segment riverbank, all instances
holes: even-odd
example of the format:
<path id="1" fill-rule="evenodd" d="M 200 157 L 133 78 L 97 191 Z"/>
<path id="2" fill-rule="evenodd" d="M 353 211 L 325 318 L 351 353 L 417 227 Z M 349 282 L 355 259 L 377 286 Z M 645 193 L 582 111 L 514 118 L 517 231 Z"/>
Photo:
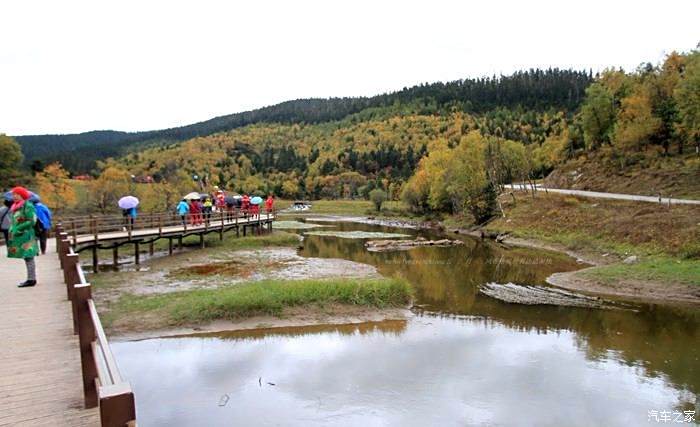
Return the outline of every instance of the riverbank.
<path id="1" fill-rule="evenodd" d="M 568 289 L 646 301 L 700 304 L 700 222 L 700 208 L 692 206 L 674 206 L 670 209 L 666 206 L 619 201 L 597 200 L 550 194 L 540 191 L 535 198 L 522 193 L 516 193 L 516 197 L 502 195 L 501 200 L 505 215 L 488 224 L 485 229 L 495 233 L 508 234 L 503 243 L 562 250 L 594 265 L 593 267 L 573 272 L 555 274 L 548 279 L 549 283 Z"/>
<path id="2" fill-rule="evenodd" d="M 402 310 L 410 304 L 412 294 L 409 284 L 401 279 L 373 279 L 271 280 L 246 282 L 209 289 L 196 289 L 143 296 L 124 294 L 110 308 L 106 315 L 109 331 L 116 335 L 161 331 L 168 329 L 214 330 L 292 325 L 297 326 L 337 322 L 342 323 L 403 318 Z"/>
<path id="3" fill-rule="evenodd" d="M 308 219 L 315 222 L 341 220 L 406 228 L 432 229 L 452 234 L 467 234 L 478 236 L 481 229 L 492 235 L 501 235 L 503 244 L 552 250 L 562 252 L 593 266 L 579 271 L 553 274 L 548 281 L 557 286 L 573 290 L 643 301 L 700 304 L 700 208 L 696 206 L 665 206 L 646 203 L 592 199 L 546 193 L 540 190 L 534 198 L 523 192 L 502 195 L 499 200 L 506 217 L 498 217 L 483 228 L 476 228 L 469 217 L 450 216 L 438 221 L 420 218 L 362 217 L 314 218 L 310 213 Z"/>

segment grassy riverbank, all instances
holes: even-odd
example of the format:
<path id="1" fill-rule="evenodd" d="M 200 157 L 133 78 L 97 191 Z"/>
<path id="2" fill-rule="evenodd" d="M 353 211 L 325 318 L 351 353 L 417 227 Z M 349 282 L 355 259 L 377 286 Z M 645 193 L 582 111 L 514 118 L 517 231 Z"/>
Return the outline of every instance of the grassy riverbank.
<path id="1" fill-rule="evenodd" d="M 670 208 L 657 204 L 581 198 L 539 192 L 535 198 L 517 192 L 515 202 L 509 195 L 501 198 L 506 217 L 494 220 L 486 228 L 491 230 L 508 233 L 515 237 L 553 244 L 578 253 L 589 255 L 603 265 L 572 274 L 579 281 L 591 281 L 598 285 L 662 287 L 669 284 L 700 286 L 700 207 L 685 205 L 677 205 Z M 620 262 L 629 256 L 636 256 L 638 261 L 627 264 Z"/>
<path id="2" fill-rule="evenodd" d="M 397 279 L 328 279 L 324 280 L 269 280 L 244 283 L 212 289 L 199 289 L 148 296 L 125 294 L 103 315 L 108 328 L 122 330 L 142 330 L 198 324 L 219 320 L 236 321 L 257 316 L 284 316 L 286 309 L 305 307 L 311 311 L 329 309 L 335 305 L 349 305 L 380 309 L 407 306 L 412 298 L 412 291 L 408 282 Z"/>

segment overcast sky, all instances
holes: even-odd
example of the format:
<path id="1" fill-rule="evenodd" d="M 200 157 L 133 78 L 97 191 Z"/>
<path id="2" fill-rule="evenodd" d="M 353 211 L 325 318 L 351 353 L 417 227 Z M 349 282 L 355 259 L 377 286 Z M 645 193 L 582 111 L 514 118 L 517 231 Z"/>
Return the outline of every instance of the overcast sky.
<path id="1" fill-rule="evenodd" d="M 532 67 L 552 67 L 600 70 L 612 66 L 632 69 L 644 61 L 658 62 L 668 51 L 693 49 L 700 40 L 700 1 L 528 1 L 516 0 L 450 1 L 434 0 L 420 1 L 270 1 L 128 1 L 38 1 L 24 0 L 0 2 L 0 132 L 14 135 L 44 133 L 71 133 L 97 129 L 142 130 L 179 126 L 221 115 L 252 109 L 295 98 L 373 95 L 420 83 L 504 73 Z"/>

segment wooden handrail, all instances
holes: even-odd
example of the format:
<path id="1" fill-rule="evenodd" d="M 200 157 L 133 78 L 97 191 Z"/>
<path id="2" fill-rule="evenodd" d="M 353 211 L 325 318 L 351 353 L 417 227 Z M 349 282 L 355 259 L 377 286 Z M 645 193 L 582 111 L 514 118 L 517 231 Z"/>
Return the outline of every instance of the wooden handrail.
<path id="1" fill-rule="evenodd" d="M 74 252 L 65 232 L 60 232 L 62 225 L 58 224 L 57 249 L 64 273 L 68 298 L 72 304 L 74 324 L 74 331 L 79 336 L 85 405 L 86 409 L 99 406 L 101 427 L 122 427 L 128 425 L 135 425 L 136 417 L 134 396 L 130 384 L 123 379 L 111 350 L 92 296 L 91 285 L 85 280 L 85 276 L 79 261 L 79 255 Z"/>
<path id="2" fill-rule="evenodd" d="M 112 353 L 98 315 L 94 300 L 91 299 L 87 301 L 90 314 L 96 333 L 96 342 L 99 346 L 101 351 L 102 357 L 105 362 L 107 370 L 105 378 L 100 378 L 101 385 L 115 384 L 123 381 L 115 360 Z"/>

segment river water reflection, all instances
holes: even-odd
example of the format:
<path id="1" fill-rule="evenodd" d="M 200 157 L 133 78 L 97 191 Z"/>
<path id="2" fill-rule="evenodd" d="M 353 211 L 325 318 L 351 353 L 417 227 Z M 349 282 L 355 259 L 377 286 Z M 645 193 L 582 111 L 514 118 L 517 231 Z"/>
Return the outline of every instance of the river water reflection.
<path id="1" fill-rule="evenodd" d="M 403 276 L 415 286 L 420 310 L 409 320 L 352 325 L 273 329 L 113 343 L 118 362 L 136 390 L 139 425 L 177 425 L 520 425 L 646 425 L 649 410 L 693 411 L 700 388 L 700 312 L 692 308 L 634 305 L 635 311 L 507 304 L 478 293 L 478 286 L 489 281 L 541 285 L 550 273 L 580 268 L 575 260 L 550 252 L 525 249 L 505 249 L 469 238 L 464 246 L 447 248 L 422 248 L 398 252 L 374 253 L 365 251 L 362 241 L 326 236 L 307 236 L 301 254 L 305 256 L 343 258 L 374 265 L 382 274 Z M 397 231 L 388 228 L 343 222 L 335 230 Z M 410 231 L 431 238 L 430 231 Z"/>

